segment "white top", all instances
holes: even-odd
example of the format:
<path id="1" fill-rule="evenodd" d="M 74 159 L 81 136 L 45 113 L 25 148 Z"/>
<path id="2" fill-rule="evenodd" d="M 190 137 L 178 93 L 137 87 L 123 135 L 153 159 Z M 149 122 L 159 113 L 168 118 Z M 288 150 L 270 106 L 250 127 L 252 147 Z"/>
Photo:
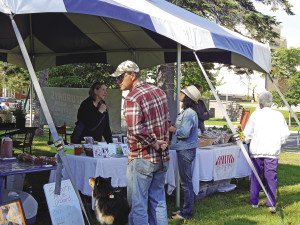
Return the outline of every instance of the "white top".
<path id="1" fill-rule="evenodd" d="M 255 158 L 260 157 L 274 158 L 278 158 L 282 143 L 283 145 L 290 134 L 290 132 L 283 116 L 279 111 L 276 111 L 268 107 L 264 107 L 253 112 L 248 121 L 244 130 L 245 140 L 247 142 L 251 140 L 250 147 L 250 155 Z"/>

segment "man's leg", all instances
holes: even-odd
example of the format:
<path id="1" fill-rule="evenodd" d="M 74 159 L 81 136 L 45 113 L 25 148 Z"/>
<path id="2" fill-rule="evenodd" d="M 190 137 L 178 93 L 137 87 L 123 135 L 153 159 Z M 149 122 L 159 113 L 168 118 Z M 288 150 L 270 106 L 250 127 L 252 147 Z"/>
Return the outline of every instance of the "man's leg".
<path id="1" fill-rule="evenodd" d="M 259 199 L 259 192 L 261 188 L 260 185 L 253 172 L 251 172 L 251 177 L 250 194 L 250 203 L 253 205 L 258 205 Z M 263 158 L 251 158 L 252 162 L 253 163 L 256 170 L 259 176 L 262 177 L 263 171 Z"/>
<path id="2" fill-rule="evenodd" d="M 266 184 L 266 190 L 268 194 L 272 201 L 272 203 L 271 203 L 268 198 L 265 205 L 269 207 L 274 206 L 275 208 L 276 204 L 276 200 L 277 182 L 277 175 L 278 159 L 266 158 L 265 157 L 264 164 L 264 173 Z"/>
<path id="3" fill-rule="evenodd" d="M 132 196 L 133 180 L 132 182 L 133 176 L 133 161 L 132 161 L 128 164 L 127 169 L 126 177 L 127 183 L 127 198 L 128 204 L 131 209 L 132 206 Z M 128 217 L 129 224 L 133 224 L 133 222 L 130 213 Z"/>
<path id="4" fill-rule="evenodd" d="M 168 163 L 164 163 L 164 169 L 162 172 L 160 164 L 155 164 L 156 172 L 153 173 L 153 177 L 151 185 L 149 189 L 149 224 L 152 225 L 168 225 L 167 209 L 165 191 L 164 187 L 165 181 L 166 172 L 168 167 Z"/>
<path id="5" fill-rule="evenodd" d="M 131 201 L 131 210 L 129 216 L 129 225 L 137 225 L 148 224 L 148 191 L 152 181 L 153 175 L 153 170 L 154 168 L 152 163 L 143 159 L 136 159 L 131 162 L 132 164 L 132 184 Z"/>

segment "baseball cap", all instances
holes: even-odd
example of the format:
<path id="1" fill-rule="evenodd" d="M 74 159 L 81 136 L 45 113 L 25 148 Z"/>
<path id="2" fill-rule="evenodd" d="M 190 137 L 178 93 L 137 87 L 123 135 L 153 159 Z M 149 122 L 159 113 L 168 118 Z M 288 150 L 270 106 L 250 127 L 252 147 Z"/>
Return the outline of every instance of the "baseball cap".
<path id="1" fill-rule="evenodd" d="M 201 95 L 200 91 L 193 85 L 186 87 L 180 91 L 182 92 L 191 99 L 196 102 L 200 99 Z"/>
<path id="2" fill-rule="evenodd" d="M 117 77 L 121 75 L 125 72 L 139 72 L 139 68 L 137 64 L 132 61 L 128 60 L 125 61 L 118 65 L 118 66 L 115 72 L 109 76 L 116 77 Z"/>

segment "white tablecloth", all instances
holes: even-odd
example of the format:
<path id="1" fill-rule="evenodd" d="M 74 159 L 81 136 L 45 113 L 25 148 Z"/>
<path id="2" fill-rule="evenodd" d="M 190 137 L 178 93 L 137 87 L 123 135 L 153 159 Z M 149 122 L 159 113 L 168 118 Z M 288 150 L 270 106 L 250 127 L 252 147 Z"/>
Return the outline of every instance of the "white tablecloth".
<path id="1" fill-rule="evenodd" d="M 96 158 L 84 156 L 70 155 L 67 154 L 66 157 L 67 159 L 78 189 L 84 194 L 91 196 L 92 193 L 92 189 L 89 184 L 88 179 L 91 177 L 97 177 L 99 176 L 107 178 L 108 177 L 112 177 L 112 186 L 117 187 L 126 187 L 126 179 L 127 157 L 117 158 Z M 55 182 L 55 172 L 57 171 L 52 171 L 50 175 L 49 182 Z M 62 172 L 63 179 L 67 179 L 69 178 L 64 168 Z"/>
<path id="2" fill-rule="evenodd" d="M 224 179 L 237 178 L 245 177 L 251 175 L 251 170 L 245 158 L 241 151 L 237 145 L 228 145 L 220 146 L 217 145 L 206 148 L 197 149 L 196 156 L 193 165 L 193 187 L 195 194 L 198 194 L 200 189 L 200 181 L 209 181 L 214 180 L 214 171 L 216 164 L 215 154 L 223 155 L 226 156 L 231 155 L 232 151 L 236 151 L 236 159 L 232 162 L 234 167 L 231 173 L 227 175 Z M 178 168 L 177 167 L 177 156 L 176 151 L 170 149 L 170 155 L 171 161 L 168 172 L 167 177 L 168 191 L 169 195 L 176 187 L 176 176 Z"/>
<path id="3" fill-rule="evenodd" d="M 83 194 L 91 196 L 92 190 L 88 182 L 89 177 L 96 177 L 100 176 L 105 177 L 112 177 L 112 186 L 117 187 L 126 187 L 126 180 L 127 158 L 95 158 L 83 156 L 67 155 L 68 162 L 73 173 L 77 187 Z M 234 169 L 230 175 L 223 179 L 245 177 L 250 175 L 250 169 L 245 159 L 238 146 L 234 145 L 229 146 L 214 146 L 209 149 L 197 149 L 196 159 L 193 164 L 193 185 L 194 191 L 197 195 L 199 191 L 199 181 L 207 181 L 214 180 L 215 155 L 214 154 L 218 152 L 227 155 L 233 150 L 237 152 L 237 158 L 234 162 Z M 170 160 L 166 178 L 166 183 L 168 186 L 168 194 L 171 194 L 176 187 L 177 167 L 177 156 L 176 151 L 170 150 Z M 55 171 L 51 171 L 49 182 L 55 182 Z M 63 169 L 63 179 L 67 179 L 68 177 L 65 171 Z"/>

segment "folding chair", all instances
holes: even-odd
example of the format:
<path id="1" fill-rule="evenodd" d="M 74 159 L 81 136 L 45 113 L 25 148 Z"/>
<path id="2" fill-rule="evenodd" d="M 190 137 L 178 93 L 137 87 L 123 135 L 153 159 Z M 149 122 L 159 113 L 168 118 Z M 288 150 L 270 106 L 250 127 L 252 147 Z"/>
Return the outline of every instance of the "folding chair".
<path id="1" fill-rule="evenodd" d="M 61 126 L 55 126 L 58 134 L 61 136 L 65 144 L 68 144 L 67 139 L 67 134 L 66 123 L 65 123 Z M 51 141 L 51 133 L 49 128 L 49 138 L 48 143 L 49 145 L 53 144 L 53 141 Z"/>
<path id="2" fill-rule="evenodd" d="M 11 132 L 10 134 L 12 137 L 13 143 L 13 147 L 19 149 L 21 149 L 24 153 L 25 151 L 25 149 L 29 149 L 30 155 L 32 152 L 32 147 L 33 139 L 35 135 L 35 130 L 36 132 L 37 127 L 26 127 L 19 130 Z"/>

